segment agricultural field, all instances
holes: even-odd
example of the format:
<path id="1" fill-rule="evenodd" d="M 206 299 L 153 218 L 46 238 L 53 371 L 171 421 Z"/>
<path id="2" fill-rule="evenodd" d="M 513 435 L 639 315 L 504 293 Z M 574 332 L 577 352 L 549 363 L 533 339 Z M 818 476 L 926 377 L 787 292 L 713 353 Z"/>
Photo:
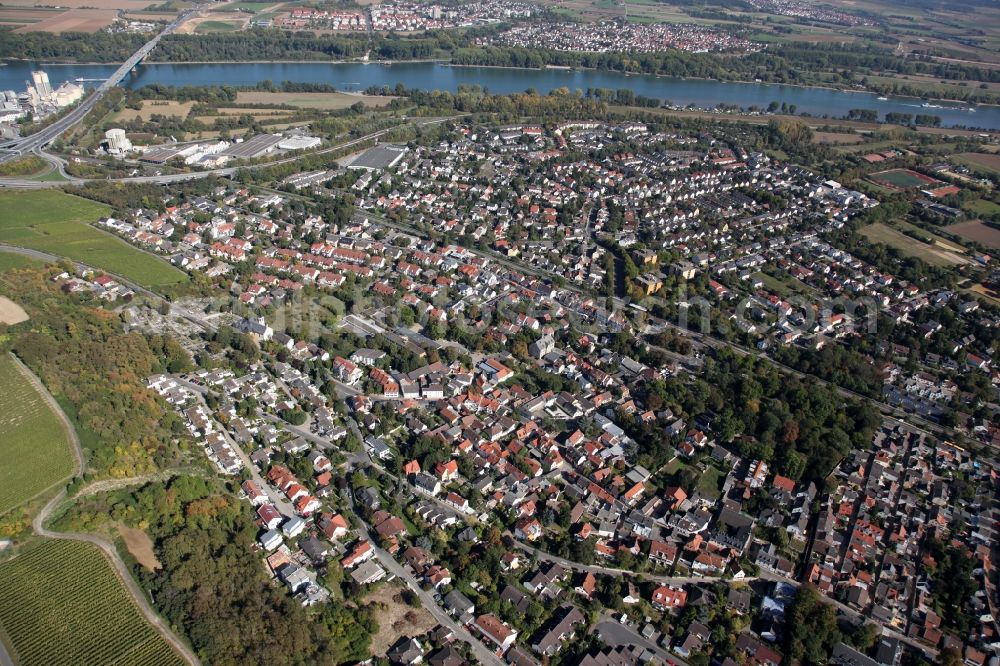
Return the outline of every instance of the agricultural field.
<path id="1" fill-rule="evenodd" d="M 272 105 L 287 105 L 299 108 L 326 110 L 337 110 L 349 107 L 359 102 L 369 107 L 382 107 L 387 105 L 395 98 L 387 96 L 373 96 L 358 94 L 338 93 L 304 93 L 282 92 L 242 91 L 237 94 L 237 104 Z"/>
<path id="2" fill-rule="evenodd" d="M 154 115 L 186 119 L 195 102 L 185 102 L 158 100 L 147 100 L 142 103 L 141 109 L 132 109 L 126 108 L 114 115 L 113 121 L 131 121 L 137 119 L 145 121 L 150 121 Z"/>
<path id="3" fill-rule="evenodd" d="M 42 8 L 35 8 L 2 6 L 0 9 L 0 26 L 5 27 L 18 27 L 32 25 L 61 14 L 61 10 Z"/>
<path id="4" fill-rule="evenodd" d="M 907 169 L 891 169 L 885 171 L 869 174 L 868 179 L 879 185 L 899 190 L 903 190 L 929 187 L 938 185 L 940 181 L 920 173 Z"/>
<path id="5" fill-rule="evenodd" d="M 980 221 L 969 221 L 951 225 L 949 225 L 946 230 L 968 240 L 974 241 L 993 249 L 1000 249 L 1000 230 L 989 226 Z"/>
<path id="6" fill-rule="evenodd" d="M 88 7 L 68 10 L 25 25 L 14 31 L 19 33 L 30 32 L 48 32 L 53 33 L 76 32 L 85 32 L 90 33 L 97 32 L 110 25 L 114 22 L 118 14 L 117 9 L 94 9 Z"/>
<path id="7" fill-rule="evenodd" d="M 65 429 L 59 418 L 55 415 L 8 354 L 0 355 L 0 459 L 6 461 L 0 467 L 0 514 L 11 509 L 73 474 L 73 456 Z"/>
<path id="8" fill-rule="evenodd" d="M 124 665 L 181 666 L 184 662 L 145 620 L 124 588 L 114 569 L 97 547 L 85 543 L 56 540 L 45 540 L 26 544 L 15 558 L 0 565 L 0 625 L 15 660 L 23 666 L 75 666 L 81 664 L 100 666 Z"/>
<path id="9" fill-rule="evenodd" d="M 271 2 L 241 2 L 238 0 L 214 9 L 217 11 L 231 11 L 251 13 L 260 13 L 274 8 L 279 3 Z"/>
<path id="10" fill-rule="evenodd" d="M 1000 154 L 988 153 L 960 153 L 952 157 L 953 161 L 972 170 L 988 176 L 1000 176 Z"/>
<path id="11" fill-rule="evenodd" d="M 18 214 L 0 218 L 0 243 L 7 243 L 67 257 L 114 273 L 147 287 L 176 284 L 187 280 L 185 274 L 159 258 L 132 247 L 119 239 L 88 225 L 111 212 L 107 206 L 58 191 L 48 190 L 0 191 L 0 209 L 17 210 Z"/>
<path id="12" fill-rule="evenodd" d="M 151 4 L 151 0 L 59 0 L 57 4 L 62 10 L 69 9 L 90 8 L 119 10 L 143 10 Z M 3 6 L 10 7 L 37 8 L 40 3 L 36 0 L 4 0 Z"/>
<path id="13" fill-rule="evenodd" d="M 865 139 L 864 135 L 848 133 L 828 132 L 820 132 L 818 131 L 813 134 L 813 142 L 818 144 L 833 145 L 849 145 L 862 143 Z"/>
<path id="14" fill-rule="evenodd" d="M 8 252 L 0 252 L 0 273 L 16 269 L 31 268 L 36 268 L 44 266 L 44 262 L 39 261 L 22 255 Z"/>
<path id="15" fill-rule="evenodd" d="M 871 240 L 888 245 L 897 249 L 907 255 L 916 257 L 931 265 L 945 267 L 967 264 L 969 260 L 949 247 L 944 247 L 939 243 L 930 244 L 924 243 L 884 224 L 876 223 L 860 229 L 861 233 Z M 927 232 L 920 231 L 925 235 L 930 236 Z"/>
<path id="16" fill-rule="evenodd" d="M 118 530 L 127 549 L 140 565 L 150 571 L 162 569 L 162 565 L 156 557 L 152 540 L 144 530 L 123 525 L 119 525 Z"/>
<path id="17" fill-rule="evenodd" d="M 1000 214 L 1000 205 L 988 200 L 982 199 L 975 199 L 965 203 L 961 206 L 967 211 L 975 215 L 988 216 Z"/>

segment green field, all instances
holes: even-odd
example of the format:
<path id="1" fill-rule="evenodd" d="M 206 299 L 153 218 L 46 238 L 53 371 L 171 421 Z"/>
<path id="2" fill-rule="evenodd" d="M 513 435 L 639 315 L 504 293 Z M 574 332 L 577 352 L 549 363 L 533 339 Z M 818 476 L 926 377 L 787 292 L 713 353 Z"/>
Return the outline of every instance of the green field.
<path id="1" fill-rule="evenodd" d="M 109 563 L 95 545 L 77 542 L 45 540 L 29 544 L 13 559 L 0 565 L 0 626 L 15 661 L 24 666 L 107 666 L 118 665 L 181 666 L 184 662 L 142 616 Z"/>
<path id="2" fill-rule="evenodd" d="M 0 457 L 4 462 L 0 467 L 0 515 L 71 475 L 73 471 L 73 457 L 67 435 L 59 419 L 20 371 L 10 356 L 3 354 L 0 358 Z"/>
<path id="3" fill-rule="evenodd" d="M 951 243 L 946 241 L 941 244 L 929 244 L 910 237 L 898 230 L 880 223 L 875 223 L 862 228 L 860 232 L 872 241 L 885 244 L 895 248 L 907 255 L 916 257 L 934 266 L 948 267 L 968 263 L 966 258 L 951 248 L 958 247 Z M 921 234 L 937 239 L 930 234 L 921 230 Z"/>
<path id="4" fill-rule="evenodd" d="M 785 274 L 781 277 L 775 277 L 762 272 L 758 272 L 753 275 L 760 279 L 768 290 L 774 292 L 782 298 L 787 298 L 797 294 L 809 296 L 813 293 L 809 286 L 789 274 Z"/>
<path id="5" fill-rule="evenodd" d="M 977 215 L 994 215 L 1000 213 L 1000 205 L 984 199 L 975 199 L 963 205 L 964 209 Z"/>
<path id="6" fill-rule="evenodd" d="M 207 20 L 197 25 L 195 32 L 199 34 L 219 32 L 233 32 L 238 31 L 242 28 L 242 24 L 233 22 L 217 20 Z"/>
<path id="7" fill-rule="evenodd" d="M 20 255 L 8 252 L 0 252 L 0 273 L 13 269 L 32 268 L 36 268 L 44 266 L 44 262 Z"/>
<path id="8" fill-rule="evenodd" d="M 89 225 L 110 212 L 110 208 L 102 204 L 53 190 L 0 191 L 0 209 L 11 213 L 0 217 L 0 243 L 7 243 L 70 258 L 122 276 L 144 286 L 173 285 L 187 280 L 186 275 L 165 262 Z"/>
<path id="9" fill-rule="evenodd" d="M 242 11 L 252 13 L 258 13 L 269 9 L 275 5 L 275 2 L 242 2 L 236 1 L 225 5 L 219 8 L 219 11 Z"/>

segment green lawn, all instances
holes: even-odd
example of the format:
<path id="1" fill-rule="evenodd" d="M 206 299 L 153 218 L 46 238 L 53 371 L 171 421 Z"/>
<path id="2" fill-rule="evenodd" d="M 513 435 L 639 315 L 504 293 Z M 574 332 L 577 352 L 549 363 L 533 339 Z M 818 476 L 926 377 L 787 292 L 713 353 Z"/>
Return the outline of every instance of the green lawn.
<path id="1" fill-rule="evenodd" d="M 60 174 L 57 170 L 54 169 L 31 178 L 35 180 L 43 182 L 63 182 L 68 180 Z"/>
<path id="2" fill-rule="evenodd" d="M 796 294 L 809 296 L 813 293 L 809 286 L 790 275 L 786 274 L 781 278 L 777 278 L 763 272 L 758 272 L 753 275 L 759 278 L 764 284 L 765 288 L 775 293 L 781 297 L 786 298 Z"/>
<path id="3" fill-rule="evenodd" d="M 110 208 L 102 204 L 54 190 L 0 191 L 0 209 L 10 213 L 0 217 L 0 243 L 7 243 L 67 257 L 122 276 L 146 287 L 176 284 L 187 280 L 186 275 L 163 260 L 131 246 L 123 241 L 88 224 L 110 214 Z"/>
<path id="4" fill-rule="evenodd" d="M 699 492 L 708 497 L 717 498 L 721 495 L 720 482 L 723 475 L 715 466 L 708 465 L 706 470 L 699 478 L 696 487 Z"/>
<path id="5" fill-rule="evenodd" d="M 676 457 L 664 466 L 663 471 L 668 474 L 673 474 L 683 469 L 687 466 L 680 457 Z"/>
<path id="6" fill-rule="evenodd" d="M 24 546 L 16 557 L 0 565 L 0 627 L 12 649 L 12 658 L 23 666 L 74 666 L 85 664 L 107 666 L 118 665 L 181 666 L 185 663 L 146 621 L 125 589 L 112 566 L 96 546 L 86 543 L 58 540 L 39 540 Z"/>
<path id="7" fill-rule="evenodd" d="M 10 355 L 4 354 L 0 358 L 0 460 L 5 461 L 0 467 L 0 515 L 73 474 L 73 458 L 67 434 L 59 419 L 20 371 Z"/>

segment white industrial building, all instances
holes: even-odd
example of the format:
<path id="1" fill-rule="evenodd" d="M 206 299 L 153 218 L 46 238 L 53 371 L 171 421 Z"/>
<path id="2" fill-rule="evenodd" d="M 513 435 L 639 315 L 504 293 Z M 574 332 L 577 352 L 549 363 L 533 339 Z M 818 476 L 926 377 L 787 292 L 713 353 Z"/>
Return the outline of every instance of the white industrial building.
<path id="1" fill-rule="evenodd" d="M 122 155 L 133 150 L 131 142 L 127 137 L 125 130 L 120 128 L 114 128 L 106 131 L 105 136 L 106 151 L 110 154 Z"/>
<path id="2" fill-rule="evenodd" d="M 276 147 L 283 150 L 303 150 L 317 147 L 322 143 L 321 139 L 317 137 L 305 136 L 293 136 L 282 140 Z"/>

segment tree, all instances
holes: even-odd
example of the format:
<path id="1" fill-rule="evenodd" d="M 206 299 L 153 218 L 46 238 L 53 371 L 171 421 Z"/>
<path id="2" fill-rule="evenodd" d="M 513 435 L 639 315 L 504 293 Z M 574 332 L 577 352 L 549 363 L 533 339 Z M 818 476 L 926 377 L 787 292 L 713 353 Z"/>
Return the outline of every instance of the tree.
<path id="1" fill-rule="evenodd" d="M 828 663 L 834 645 L 843 639 L 837 625 L 836 610 L 832 605 L 824 602 L 814 587 L 810 585 L 801 585 L 797 591 L 794 599 L 786 613 L 786 628 L 785 643 L 786 653 L 792 661 L 820 666 Z"/>
<path id="2" fill-rule="evenodd" d="M 954 647 L 947 647 L 940 652 L 939 659 L 940 666 L 963 666 L 964 661 L 959 650 Z"/>
<path id="3" fill-rule="evenodd" d="M 862 652 L 866 652 L 874 646 L 881 636 L 881 630 L 875 623 L 865 622 L 854 633 L 851 637 L 851 641 L 855 647 Z"/>

